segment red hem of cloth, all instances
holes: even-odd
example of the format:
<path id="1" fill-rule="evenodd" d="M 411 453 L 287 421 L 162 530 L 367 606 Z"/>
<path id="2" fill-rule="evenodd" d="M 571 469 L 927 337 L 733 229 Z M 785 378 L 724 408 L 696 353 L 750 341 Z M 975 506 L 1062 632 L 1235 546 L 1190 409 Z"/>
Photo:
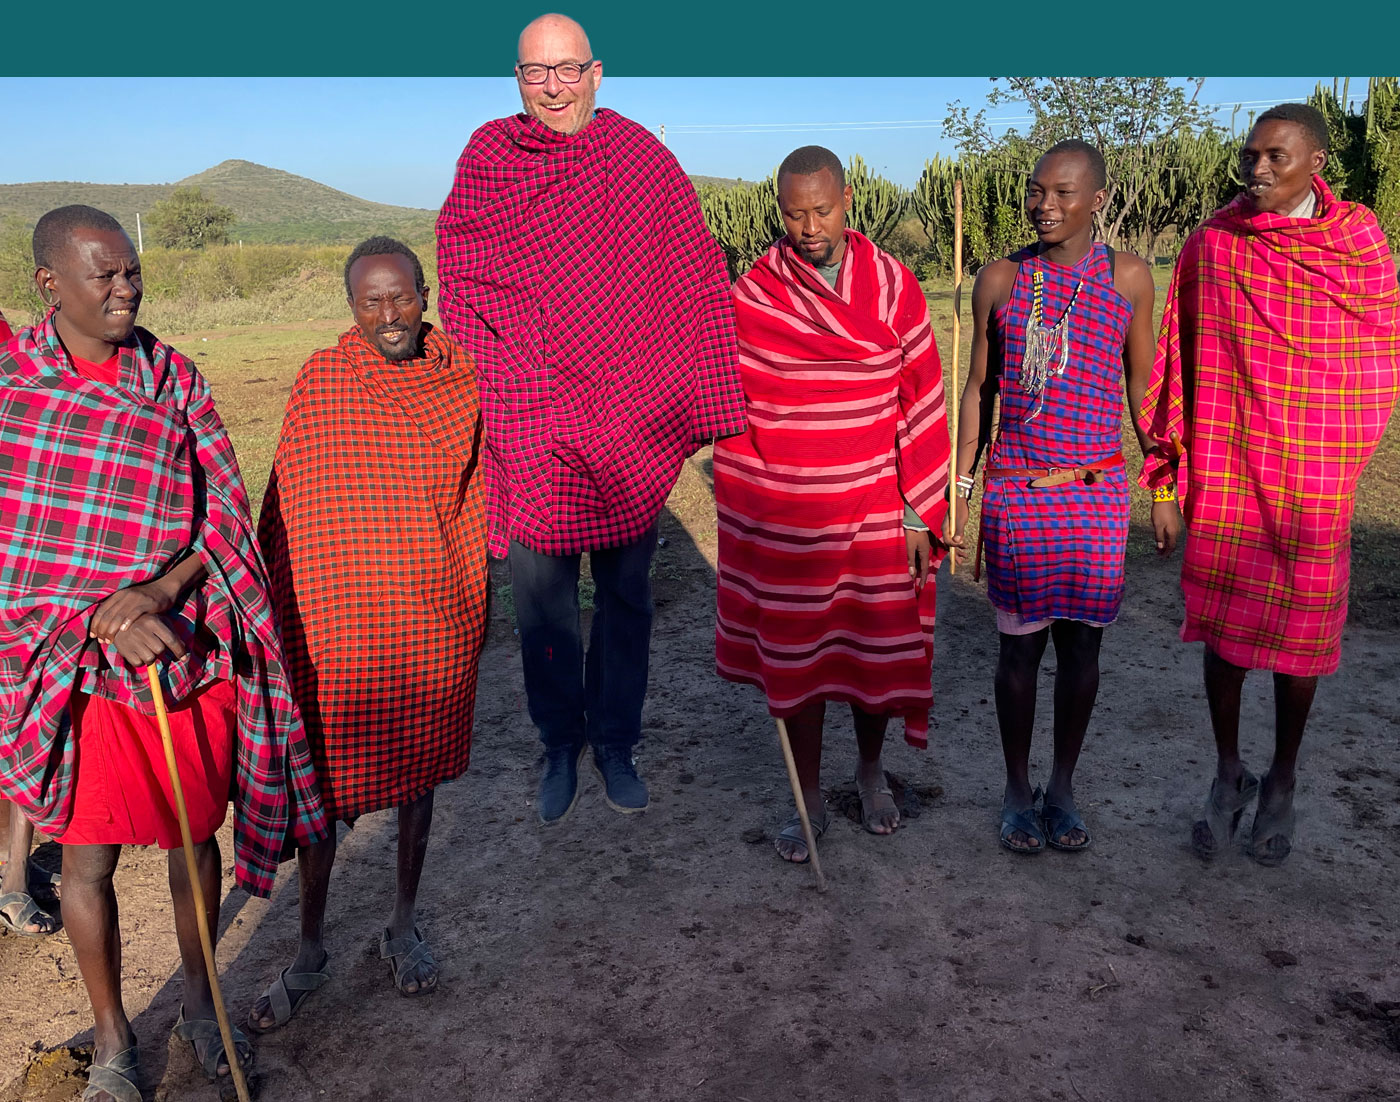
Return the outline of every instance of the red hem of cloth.
<path id="1" fill-rule="evenodd" d="M 108 699 L 75 692 L 71 704 L 77 759 L 70 819 L 56 839 L 62 845 L 158 845 L 166 851 L 183 846 L 161 737 L 154 717 Z M 234 767 L 234 746 L 237 723 L 237 690 L 233 681 L 216 681 L 167 712 L 192 836 L 197 845 L 213 837 L 226 819 Z"/>

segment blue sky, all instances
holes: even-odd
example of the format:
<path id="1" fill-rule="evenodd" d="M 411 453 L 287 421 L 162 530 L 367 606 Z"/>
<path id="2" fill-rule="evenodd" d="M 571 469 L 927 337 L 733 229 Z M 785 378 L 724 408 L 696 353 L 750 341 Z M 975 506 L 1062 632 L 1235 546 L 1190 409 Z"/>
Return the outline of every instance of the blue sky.
<path id="1" fill-rule="evenodd" d="M 472 130 L 485 121 L 520 109 L 514 79 L 504 78 L 144 78 L 138 102 L 124 101 L 118 123 L 104 106 L 113 89 L 110 78 L 0 78 L 0 124 L 12 135 L 24 132 L 27 119 L 41 120 L 42 138 L 11 143 L 0 165 L 0 183 L 59 180 L 111 183 L 162 183 L 177 180 L 230 158 L 246 159 L 314 179 L 369 200 L 435 209 L 448 191 L 456 159 Z M 665 123 L 669 146 L 689 173 L 755 179 L 767 173 L 795 146 L 812 143 L 830 146 L 844 159 L 857 152 L 877 171 L 902 184 L 913 184 L 929 155 L 954 152 L 940 130 L 951 101 L 981 107 L 992 84 L 985 78 L 655 78 L 610 76 L 606 70 L 597 101 L 655 129 Z M 1219 119 L 1228 126 L 1233 105 L 1263 106 L 1308 95 L 1321 77 L 1213 78 L 1205 81 L 1203 100 L 1221 106 Z M 990 114 L 1014 126 L 1025 110 L 1003 105 Z M 1352 93 L 1364 95 L 1365 78 L 1352 78 Z"/>

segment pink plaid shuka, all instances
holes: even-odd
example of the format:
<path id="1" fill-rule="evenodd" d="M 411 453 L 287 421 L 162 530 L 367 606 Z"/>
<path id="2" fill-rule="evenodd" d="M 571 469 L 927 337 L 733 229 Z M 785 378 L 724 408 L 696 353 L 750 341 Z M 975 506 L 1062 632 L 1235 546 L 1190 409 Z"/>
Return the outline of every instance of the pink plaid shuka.
<path id="1" fill-rule="evenodd" d="M 470 138 L 437 223 L 443 326 L 476 361 L 485 431 L 484 470 L 492 554 L 503 555 L 512 538 L 540 553 L 559 555 L 631 544 L 651 526 L 675 482 L 685 456 L 712 439 L 745 430 L 733 311 L 722 253 L 705 227 L 693 188 L 672 155 L 644 128 L 609 110 L 599 110 L 584 131 L 568 137 L 523 114 L 487 123 Z"/>
<path id="2" fill-rule="evenodd" d="M 238 702 L 235 778 L 235 867 L 238 884 L 254 894 L 269 895 L 282 852 L 325 836 L 327 827 L 299 711 L 291 695 L 263 563 L 257 550 L 247 499 L 231 445 L 203 377 L 192 362 L 142 329 L 119 353 L 119 384 L 110 386 L 78 376 L 56 335 L 51 315 L 36 329 L 25 328 L 0 348 L 0 734 L 0 792 L 46 831 L 61 830 L 71 813 L 77 763 L 69 704 L 74 690 L 113 700 L 150 716 L 155 711 L 143 670 L 129 667 L 113 647 L 88 638 L 88 625 L 96 606 L 115 591 L 158 578 L 187 553 L 199 554 L 209 574 L 171 614 L 201 628 L 185 659 L 161 663 L 166 699 L 176 705 L 214 680 L 235 680 Z"/>
<path id="3" fill-rule="evenodd" d="M 1182 578 L 1185 602 L 1184 641 L 1201 640 L 1234 665 L 1300 676 L 1333 673 L 1338 666 L 1350 581 L 1350 527 L 1358 481 L 1383 433 L 1400 391 L 1400 296 L 1394 262 L 1374 215 L 1362 205 L 1337 200 L 1316 176 L 1317 216 L 1306 220 L 1255 211 L 1242 195 L 1187 238 L 1169 290 L 1156 363 L 1142 411 L 1143 427 L 1162 449 L 1144 466 L 1142 485 L 1155 485 L 1176 476 L 1188 532 Z M 1173 435 L 1185 448 L 1177 461 Z"/>

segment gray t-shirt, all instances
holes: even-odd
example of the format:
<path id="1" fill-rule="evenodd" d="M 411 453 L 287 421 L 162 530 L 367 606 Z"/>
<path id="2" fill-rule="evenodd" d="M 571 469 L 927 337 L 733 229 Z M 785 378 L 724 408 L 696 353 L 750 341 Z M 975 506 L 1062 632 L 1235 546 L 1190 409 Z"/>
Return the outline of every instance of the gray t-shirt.
<path id="1" fill-rule="evenodd" d="M 1305 198 L 1287 217 L 1298 219 L 1310 219 L 1314 217 L 1317 204 L 1317 194 L 1310 190 Z"/>
<path id="2" fill-rule="evenodd" d="M 834 289 L 840 272 L 840 260 L 835 263 L 827 266 L 814 266 L 819 275 Z"/>

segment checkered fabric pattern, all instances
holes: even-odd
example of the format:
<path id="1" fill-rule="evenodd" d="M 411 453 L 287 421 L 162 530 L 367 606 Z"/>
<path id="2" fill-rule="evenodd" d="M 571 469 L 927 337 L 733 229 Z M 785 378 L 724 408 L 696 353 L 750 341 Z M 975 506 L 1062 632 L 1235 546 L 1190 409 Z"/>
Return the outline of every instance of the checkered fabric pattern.
<path id="1" fill-rule="evenodd" d="M 1394 262 L 1374 215 L 1361 204 L 1337 201 L 1320 177 L 1313 177 L 1319 208 L 1311 220 L 1257 212 L 1243 195 L 1218 212 L 1189 237 L 1178 260 L 1167 299 L 1156 363 L 1142 411 L 1143 427 L 1163 451 L 1143 467 L 1143 486 L 1171 478 L 1174 432 L 1186 448 L 1175 474 L 1188 531 L 1181 579 L 1185 601 L 1184 641 L 1202 640 L 1233 664 L 1301 676 L 1332 673 L 1339 663 L 1350 578 L 1350 528 L 1358 480 L 1384 432 L 1400 391 L 1400 295 Z"/>
<path id="2" fill-rule="evenodd" d="M 1000 352 L 1000 428 L 985 466 L 1038 469 L 1088 465 L 1120 454 L 1124 399 L 1123 347 L 1132 315 L 1132 305 L 1114 289 L 1112 264 L 1105 246 L 1096 242 L 1087 255 L 1072 268 L 1048 262 L 1031 247 L 1011 257 L 1019 266 L 1009 301 L 994 315 Z M 1031 622 L 1062 618 L 1107 625 L 1117 618 L 1125 590 L 1125 560 L 1130 511 L 1129 477 L 1121 465 L 1092 482 L 1073 482 L 1056 487 L 1031 488 L 1029 478 L 999 477 L 985 480 L 981 525 L 986 560 L 989 598 L 995 607 Z M 1064 373 L 1045 384 L 1040 412 L 1020 381 L 1027 325 L 1032 313 L 1034 275 L 1043 273 L 1043 322 L 1057 324 L 1082 280 L 1082 285 L 1068 323 L 1069 361 Z"/>
<path id="3" fill-rule="evenodd" d="M 314 352 L 297 377 L 289 402 L 259 525 L 296 698 L 302 709 L 326 810 L 339 820 L 406 803 L 467 771 L 479 657 L 485 633 L 488 583 L 484 505 L 480 473 L 481 421 L 472 361 L 441 332 L 424 325 L 424 356 L 391 363 L 355 329 L 342 334 L 336 347 Z"/>
<path id="4" fill-rule="evenodd" d="M 12 330 L 1 312 L 0 314 L 0 342 L 6 341 L 13 335 Z"/>
<path id="5" fill-rule="evenodd" d="M 732 310 L 722 254 L 704 225 L 694 190 L 673 157 L 649 131 L 613 112 L 600 109 L 584 131 L 567 137 L 524 115 L 489 122 L 474 134 L 459 161 L 455 181 L 437 222 L 443 327 L 476 359 L 486 435 L 485 473 L 492 554 L 503 555 L 511 538 L 538 552 L 560 555 L 633 543 L 651 526 L 676 480 L 683 458 L 709 440 L 745 429 Z"/>
<path id="6" fill-rule="evenodd" d="M 74 690 L 103 696 L 153 716 L 144 670 L 129 667 L 113 647 L 88 639 L 87 626 L 96 605 L 120 589 L 153 580 L 190 550 L 201 556 L 209 576 L 173 614 L 201 627 L 201 645 L 162 669 L 168 699 L 175 704 L 216 679 L 237 679 L 238 729 L 235 791 L 235 856 L 238 883 L 253 894 L 269 895 L 284 844 L 310 844 L 327 830 L 301 722 L 283 666 L 282 652 L 241 476 L 206 382 L 191 361 L 143 330 L 119 354 L 119 385 L 109 386 L 79 377 L 61 346 L 50 314 L 36 329 L 25 328 L 0 350 L 0 539 L 4 547 L 0 615 L 0 790 L 44 830 L 60 832 L 70 813 L 76 766 L 69 702 Z"/>
<path id="7" fill-rule="evenodd" d="M 716 658 L 719 676 L 762 688 L 773 716 L 791 716 L 815 699 L 848 701 L 871 713 L 902 716 L 907 743 L 923 748 L 928 738 L 935 601 L 934 579 L 917 592 L 909 575 L 903 518 L 906 499 L 932 529 L 946 516 L 950 447 L 941 367 L 924 297 L 912 273 L 861 235 L 847 230 L 847 244 L 834 290 L 785 240 L 772 248 L 734 288 L 749 427 L 746 433 L 715 445 L 714 484 L 719 523 Z"/>

